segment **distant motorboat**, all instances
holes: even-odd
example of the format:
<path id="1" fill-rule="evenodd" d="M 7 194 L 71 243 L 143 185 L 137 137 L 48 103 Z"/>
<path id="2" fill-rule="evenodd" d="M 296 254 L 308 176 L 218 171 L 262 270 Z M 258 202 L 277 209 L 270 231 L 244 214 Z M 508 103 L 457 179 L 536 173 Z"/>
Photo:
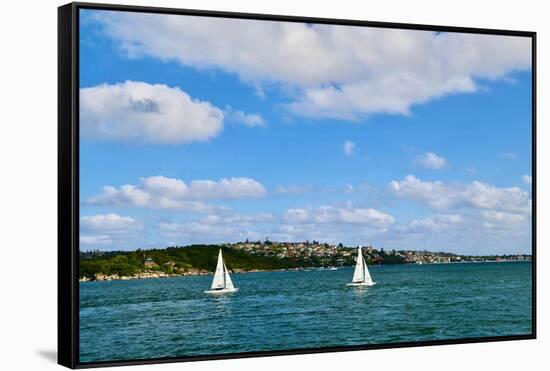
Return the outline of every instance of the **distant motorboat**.
<path id="1" fill-rule="evenodd" d="M 229 273 L 225 264 L 223 260 L 222 251 L 220 248 L 219 252 L 217 264 L 212 284 L 210 290 L 205 291 L 205 293 L 216 294 L 230 293 L 238 291 L 238 288 L 235 288 L 231 279 Z"/>
<path id="2" fill-rule="evenodd" d="M 333 271 L 338 270 L 338 268 L 333 266 L 332 266 L 327 269 Z"/>
<path id="3" fill-rule="evenodd" d="M 347 284 L 349 286 L 371 286 L 375 284 L 372 279 L 366 263 L 363 256 L 361 245 L 358 248 L 358 254 L 352 282 Z"/>

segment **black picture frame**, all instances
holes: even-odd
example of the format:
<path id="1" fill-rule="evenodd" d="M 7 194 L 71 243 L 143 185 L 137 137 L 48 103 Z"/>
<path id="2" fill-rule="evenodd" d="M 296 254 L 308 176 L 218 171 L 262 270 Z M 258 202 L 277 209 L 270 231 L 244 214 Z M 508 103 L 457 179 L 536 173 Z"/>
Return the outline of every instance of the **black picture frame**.
<path id="1" fill-rule="evenodd" d="M 535 339 L 537 327 L 536 314 L 536 268 L 537 264 L 536 233 L 537 180 L 536 170 L 536 32 L 414 24 L 306 17 L 181 9 L 90 3 L 71 3 L 58 8 L 58 363 L 69 368 L 81 368 L 211 360 L 257 357 L 393 348 Z M 79 113 L 79 14 L 80 9 L 114 10 L 122 11 L 261 20 L 310 23 L 418 30 L 531 37 L 532 47 L 532 222 L 532 333 L 523 335 L 470 338 L 337 347 L 239 353 L 199 356 L 192 356 L 83 363 L 79 360 Z"/>

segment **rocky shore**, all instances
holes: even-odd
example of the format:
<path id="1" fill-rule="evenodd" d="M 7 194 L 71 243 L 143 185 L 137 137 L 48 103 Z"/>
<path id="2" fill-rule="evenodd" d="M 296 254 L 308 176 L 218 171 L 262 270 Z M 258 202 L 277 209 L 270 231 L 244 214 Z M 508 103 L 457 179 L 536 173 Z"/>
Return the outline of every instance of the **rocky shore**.
<path id="1" fill-rule="evenodd" d="M 123 276 L 119 276 L 118 274 L 106 275 L 108 274 L 97 273 L 92 277 L 80 277 L 79 282 L 100 281 L 127 280 L 157 278 L 179 277 L 182 276 L 195 276 L 213 274 L 205 270 L 196 270 L 190 270 L 180 273 L 167 273 L 160 271 L 152 271 L 150 270 L 137 273 L 133 275 Z"/>
<path id="2" fill-rule="evenodd" d="M 109 275 L 100 273 L 96 273 L 93 277 L 80 277 L 79 282 L 104 281 L 127 280 L 158 278 L 180 277 L 185 276 L 199 276 L 210 275 L 214 273 L 206 270 L 195 269 L 191 269 L 180 273 L 167 273 L 160 271 L 147 270 L 133 275 L 123 276 L 116 274 Z M 235 274 L 244 273 L 249 273 L 264 272 L 269 270 L 262 270 L 258 269 L 248 270 L 236 269 L 230 272 Z M 279 269 L 274 271 L 295 271 L 304 269 L 306 268 L 294 268 L 290 269 Z"/>

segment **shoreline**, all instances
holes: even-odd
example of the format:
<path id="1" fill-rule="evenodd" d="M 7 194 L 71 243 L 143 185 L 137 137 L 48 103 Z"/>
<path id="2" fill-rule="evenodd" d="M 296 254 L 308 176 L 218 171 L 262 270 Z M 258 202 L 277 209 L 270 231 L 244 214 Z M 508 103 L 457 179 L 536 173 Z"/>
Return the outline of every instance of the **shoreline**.
<path id="1" fill-rule="evenodd" d="M 120 276 L 116 274 L 109 275 L 105 274 L 95 274 L 93 278 L 87 277 L 80 277 L 78 282 L 93 282 L 116 281 L 123 281 L 145 279 L 182 277 L 193 276 L 205 276 L 212 275 L 215 273 L 213 272 L 198 269 L 181 273 L 167 273 L 160 271 L 145 271 L 129 276 Z M 313 270 L 318 271 L 330 271 L 325 267 L 298 267 L 294 268 L 270 269 L 260 269 L 246 270 L 236 269 L 230 272 L 232 274 L 241 274 L 267 272 L 307 271 Z M 418 264 L 414 263 L 396 264 L 405 266 L 434 265 L 457 264 L 461 264 L 498 263 L 532 263 L 532 260 L 524 260 L 520 261 L 516 260 L 498 261 L 473 261 L 451 262 L 429 263 Z M 344 266 L 342 267 L 337 267 L 337 269 L 348 268 L 353 266 Z M 385 265 L 396 265 L 394 264 L 382 264 Z"/>
<path id="2" fill-rule="evenodd" d="M 120 276 L 117 274 L 110 275 L 101 273 L 95 274 L 93 278 L 87 277 L 80 277 L 78 282 L 91 282 L 114 281 L 122 281 L 143 279 L 162 278 L 182 277 L 193 276 L 204 276 L 213 275 L 214 272 L 203 270 L 194 270 L 181 273 L 167 273 L 160 271 L 145 271 L 129 276 Z M 317 269 L 320 267 L 300 267 L 296 268 L 270 269 L 260 269 L 246 270 L 236 269 L 230 272 L 232 274 L 244 274 L 248 273 L 271 272 L 298 271 L 310 269 Z"/>

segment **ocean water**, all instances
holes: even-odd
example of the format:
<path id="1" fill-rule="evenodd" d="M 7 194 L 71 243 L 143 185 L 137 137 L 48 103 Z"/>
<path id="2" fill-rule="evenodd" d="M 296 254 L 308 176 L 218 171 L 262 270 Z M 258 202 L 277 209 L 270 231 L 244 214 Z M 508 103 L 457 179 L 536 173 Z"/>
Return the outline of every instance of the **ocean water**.
<path id="1" fill-rule="evenodd" d="M 354 270 L 350 267 L 332 271 L 284 271 L 237 274 L 232 275 L 235 286 L 241 288 L 236 294 L 210 295 L 203 293 L 211 284 L 212 276 L 101 282 L 84 282 L 80 284 L 80 362 L 125 360 L 272 350 L 296 349 L 339 346 L 527 334 L 531 333 L 531 262 L 510 263 L 478 263 L 382 266 L 369 268 L 376 285 L 368 288 L 347 287 Z"/>

